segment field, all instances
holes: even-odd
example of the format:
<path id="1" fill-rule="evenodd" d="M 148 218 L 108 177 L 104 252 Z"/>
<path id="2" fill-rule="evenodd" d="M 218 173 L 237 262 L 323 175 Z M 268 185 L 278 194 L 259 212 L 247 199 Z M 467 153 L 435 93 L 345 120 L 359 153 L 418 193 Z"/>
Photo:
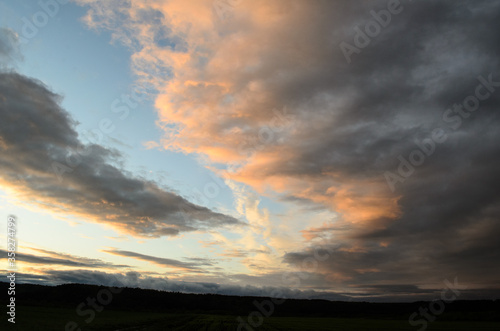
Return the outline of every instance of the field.
<path id="1" fill-rule="evenodd" d="M 379 331 L 403 330 L 424 331 L 423 324 L 410 325 L 407 318 L 423 307 L 429 307 L 429 302 L 397 303 L 344 302 L 340 301 L 288 299 L 272 308 L 263 302 L 271 303 L 272 298 L 229 296 L 214 294 L 199 294 L 161 291 L 135 288 L 122 288 L 119 293 L 111 297 L 101 296 L 108 289 L 102 286 L 79 284 L 65 284 L 57 286 L 48 286 L 32 284 L 20 284 L 16 289 L 16 324 L 8 323 L 6 313 L 0 321 L 0 330 L 43 331 L 155 331 L 163 330 L 222 331 L 227 330 L 250 331 L 254 330 L 271 331 L 282 330 L 297 331 L 312 330 L 317 331 L 335 330 L 339 331 L 362 330 Z M 446 309 L 437 317 L 436 321 L 429 323 L 425 329 L 431 331 L 500 330 L 500 300 L 457 301 L 446 304 Z M 6 290 L 1 290 L 9 284 L 0 282 L 0 298 L 7 303 Z M 255 309 L 269 311 L 270 317 L 264 318 Z"/>
<path id="2" fill-rule="evenodd" d="M 82 317 L 77 315 L 75 309 L 21 306 L 16 309 L 16 322 L 15 326 L 7 322 L 5 316 L 0 323 L 0 330 L 27 330 L 48 331 L 65 330 L 66 323 L 73 321 L 78 324 L 82 331 L 132 331 L 187 330 L 197 331 L 238 330 L 239 324 L 236 315 L 195 314 L 191 313 L 181 314 L 173 314 L 138 312 L 118 310 L 104 310 L 96 314 L 94 320 L 87 324 Z M 418 330 L 421 326 L 410 326 L 407 320 L 395 320 L 348 318 L 283 317 L 274 317 L 265 318 L 262 325 L 252 329 L 265 331 L 270 330 L 284 330 L 297 331 L 312 330 L 316 331 L 327 330 L 348 331 L 353 330 L 385 330 Z M 470 322 L 442 321 L 438 320 L 429 324 L 426 330 L 432 331 L 489 330 L 500 330 L 500 322 Z M 252 330 L 241 325 L 240 330 Z M 242 316 L 246 322 L 249 316 Z M 260 321 L 256 318 L 254 323 Z"/>

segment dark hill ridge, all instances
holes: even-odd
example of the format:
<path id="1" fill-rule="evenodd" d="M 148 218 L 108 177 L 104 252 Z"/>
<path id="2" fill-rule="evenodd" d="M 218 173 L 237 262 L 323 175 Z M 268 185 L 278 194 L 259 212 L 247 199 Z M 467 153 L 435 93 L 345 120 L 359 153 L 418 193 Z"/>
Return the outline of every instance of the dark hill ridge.
<path id="1" fill-rule="evenodd" d="M 212 294 L 191 294 L 134 288 L 122 288 L 120 293 L 112 293 L 112 298 L 108 297 L 106 293 L 111 293 L 108 287 L 82 284 L 67 284 L 55 286 L 50 286 L 31 284 L 17 284 L 16 289 L 16 305 L 23 306 L 37 306 L 75 308 L 89 298 L 95 298 L 99 296 L 104 301 L 110 300 L 105 309 L 157 312 L 188 313 L 202 313 L 240 315 L 246 315 L 258 309 L 255 304 L 264 305 L 268 312 L 269 302 L 274 299 L 260 297 L 251 297 L 231 296 Z M 394 319 L 408 319 L 410 315 L 421 307 L 428 308 L 430 302 L 395 303 L 344 302 L 339 301 L 286 299 L 282 304 L 273 304 L 273 316 L 328 317 L 352 317 Z M 467 320 L 500 321 L 500 300 L 485 300 L 463 301 L 458 300 L 445 305 L 445 312 L 439 316 L 439 320 Z M 7 283 L 1 283 L 3 302 L 7 299 Z"/>

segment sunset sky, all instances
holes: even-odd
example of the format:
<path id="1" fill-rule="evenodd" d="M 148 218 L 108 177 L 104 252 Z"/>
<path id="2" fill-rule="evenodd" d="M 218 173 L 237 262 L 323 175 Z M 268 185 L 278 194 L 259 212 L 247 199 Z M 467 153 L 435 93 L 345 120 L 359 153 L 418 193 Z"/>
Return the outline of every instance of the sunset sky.
<path id="1" fill-rule="evenodd" d="M 277 288 L 284 297 L 342 300 L 407 301 L 435 298 L 448 281 L 459 285 L 461 298 L 500 298 L 500 115 L 500 1 L 402 1 L 153 0 L 0 1 L 0 235 L 1 263 L 7 267 L 6 239 L 8 214 L 18 219 L 18 282 L 59 284 L 71 282 L 108 285 L 118 282 L 126 286 L 190 292 L 265 296 Z"/>

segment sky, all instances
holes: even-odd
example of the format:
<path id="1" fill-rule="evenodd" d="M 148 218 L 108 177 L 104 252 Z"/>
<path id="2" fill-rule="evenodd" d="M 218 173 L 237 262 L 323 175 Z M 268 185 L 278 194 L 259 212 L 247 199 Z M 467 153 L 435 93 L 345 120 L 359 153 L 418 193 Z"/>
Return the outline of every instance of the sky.
<path id="1" fill-rule="evenodd" d="M 378 1 L 116 0 L 0 1 L 0 173 L 1 263 L 7 266 L 7 216 L 17 216 L 18 282 L 49 284 L 77 283 L 125 286 L 198 293 L 317 298 L 333 300 L 410 301 L 433 299 L 451 282 L 460 290 L 461 299 L 500 299 L 500 221 L 500 118 L 498 111 L 500 104 L 500 1 L 426 1 L 394 0 Z"/>

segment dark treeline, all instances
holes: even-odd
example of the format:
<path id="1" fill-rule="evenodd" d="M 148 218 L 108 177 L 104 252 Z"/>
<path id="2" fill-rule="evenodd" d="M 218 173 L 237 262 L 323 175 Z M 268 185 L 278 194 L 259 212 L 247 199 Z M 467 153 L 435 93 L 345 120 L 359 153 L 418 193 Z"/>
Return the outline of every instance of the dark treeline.
<path id="1" fill-rule="evenodd" d="M 259 311 L 255 303 L 268 311 L 272 310 L 272 316 L 331 317 L 352 317 L 394 319 L 406 319 L 421 307 L 425 309 L 429 309 L 429 302 L 395 303 L 348 302 L 320 300 L 286 299 L 283 303 L 270 305 L 272 299 L 261 297 L 251 297 L 231 296 L 212 294 L 191 294 L 132 288 L 123 288 L 121 292 L 113 294 L 111 299 L 105 293 L 110 293 L 107 287 L 93 285 L 75 284 L 68 284 L 56 286 L 49 286 L 30 284 L 17 284 L 16 289 L 16 305 L 23 306 L 37 306 L 75 308 L 82 302 L 86 303 L 87 298 L 100 298 L 104 301 L 110 299 L 105 309 L 157 312 L 182 313 L 200 313 L 246 315 L 253 311 Z M 500 321 L 500 300 L 485 300 L 463 301 L 459 300 L 445 304 L 445 312 L 439 316 L 439 320 L 467 320 Z M 2 298 L 7 299 L 7 283 L 2 283 Z"/>

